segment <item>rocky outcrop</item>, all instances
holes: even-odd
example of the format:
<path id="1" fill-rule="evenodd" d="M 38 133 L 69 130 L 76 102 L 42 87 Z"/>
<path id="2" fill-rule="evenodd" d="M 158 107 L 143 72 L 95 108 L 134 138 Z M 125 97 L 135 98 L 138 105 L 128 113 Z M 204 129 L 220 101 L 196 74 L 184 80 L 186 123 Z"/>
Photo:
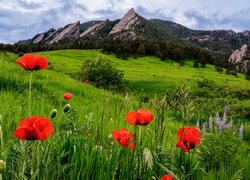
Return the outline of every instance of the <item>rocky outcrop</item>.
<path id="1" fill-rule="evenodd" d="M 247 60 L 243 58 L 248 55 L 247 54 L 248 47 L 245 43 L 241 48 L 240 50 L 235 50 L 229 58 L 228 61 L 229 62 L 233 64 L 235 64 L 237 70 L 240 71 L 247 71 L 250 67 L 250 60 Z"/>
<path id="2" fill-rule="evenodd" d="M 42 41 L 44 37 L 44 33 L 41 34 L 34 40 L 33 41 L 34 44 L 36 44 Z"/>
<path id="3" fill-rule="evenodd" d="M 80 33 L 80 37 L 83 37 L 89 35 L 93 35 L 99 30 L 105 26 L 107 22 L 108 24 L 109 20 L 110 19 L 106 19 L 106 20 L 100 23 L 94 25 L 85 31 L 81 34 Z"/>
<path id="4" fill-rule="evenodd" d="M 135 24 L 139 23 L 137 15 L 136 16 L 135 12 L 133 8 L 129 10 L 120 20 L 112 29 L 109 34 L 114 34 L 122 31 L 125 30 L 133 29 Z"/>
<path id="5" fill-rule="evenodd" d="M 44 41 L 45 41 L 47 45 L 52 39 L 53 39 L 61 32 L 63 31 L 63 28 L 59 27 L 61 28 L 57 28 L 59 29 L 53 31 L 49 31 L 48 35 L 45 39 Z"/>
<path id="6" fill-rule="evenodd" d="M 57 35 L 55 35 L 57 36 L 50 41 L 46 43 L 48 44 L 52 44 L 57 43 L 57 42 L 66 38 L 78 38 L 80 34 L 80 21 L 79 21 L 75 23 L 70 25 Z"/>

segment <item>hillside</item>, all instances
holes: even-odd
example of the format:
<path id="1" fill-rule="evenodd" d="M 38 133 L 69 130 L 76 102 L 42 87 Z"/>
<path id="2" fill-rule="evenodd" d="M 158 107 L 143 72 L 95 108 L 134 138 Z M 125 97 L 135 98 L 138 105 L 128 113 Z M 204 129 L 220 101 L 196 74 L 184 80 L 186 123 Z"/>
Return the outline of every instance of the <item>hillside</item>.
<path id="1" fill-rule="evenodd" d="M 234 50 L 239 48 L 244 44 L 249 44 L 250 42 L 250 31 L 239 32 L 237 33 L 231 30 L 215 30 L 211 31 L 207 30 L 193 30 L 181 25 L 170 21 L 166 21 L 158 19 L 152 19 L 151 22 L 162 28 L 166 31 L 177 37 L 190 42 L 194 44 L 203 48 L 206 48 L 214 51 L 226 53 L 230 53 Z"/>
<path id="2" fill-rule="evenodd" d="M 216 106 L 228 103 L 235 109 L 235 115 L 239 118 L 248 118 L 250 107 L 247 99 L 250 95 L 250 85 L 243 74 L 238 73 L 238 78 L 234 76 L 225 74 L 225 68 L 222 74 L 217 72 L 214 66 L 208 65 L 204 68 L 193 68 L 193 60 L 185 60 L 186 64 L 182 67 L 174 62 L 173 63 L 169 61 L 165 62 L 162 61 L 158 58 L 151 56 L 140 57 L 136 59 L 130 58 L 127 60 L 122 60 L 115 57 L 115 55 L 109 55 L 103 54 L 98 50 L 59 50 L 61 51 L 42 52 L 38 53 L 48 58 L 48 60 L 51 64 L 51 68 L 55 71 L 65 73 L 75 78 L 83 63 L 84 60 L 90 58 L 94 59 L 100 57 L 111 61 L 120 70 L 124 71 L 125 78 L 129 81 L 127 89 L 136 94 L 141 93 L 142 89 L 147 97 L 152 98 L 156 95 L 159 97 L 165 95 L 167 91 L 170 93 L 174 91 L 176 87 L 182 84 L 185 84 L 192 87 L 194 99 L 197 103 L 205 105 L 207 109 L 203 109 L 203 113 L 216 112 Z M 246 113 L 241 114 L 242 110 Z"/>

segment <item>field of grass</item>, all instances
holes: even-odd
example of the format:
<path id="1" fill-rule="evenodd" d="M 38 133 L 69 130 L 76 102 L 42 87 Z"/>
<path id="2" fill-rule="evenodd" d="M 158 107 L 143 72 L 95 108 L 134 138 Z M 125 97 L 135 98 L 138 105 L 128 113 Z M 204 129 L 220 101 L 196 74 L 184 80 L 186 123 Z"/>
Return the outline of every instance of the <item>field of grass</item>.
<path id="1" fill-rule="evenodd" d="M 132 58 L 125 60 L 118 59 L 113 55 L 107 55 L 100 52 L 100 50 L 60 50 L 58 51 L 43 52 L 35 53 L 46 57 L 53 67 L 55 71 L 64 73 L 69 74 L 73 74 L 79 72 L 84 60 L 89 58 L 94 59 L 99 57 L 103 57 L 103 59 L 107 59 L 114 63 L 120 70 L 124 71 L 125 79 L 129 80 L 129 88 L 133 91 L 140 92 L 142 88 L 148 95 L 153 96 L 157 94 L 163 95 L 166 91 L 166 89 L 170 89 L 174 88 L 178 84 L 184 83 L 192 85 L 197 79 L 206 78 L 214 81 L 219 85 L 231 87 L 236 88 L 245 88 L 250 89 L 250 84 L 245 78 L 243 74 L 238 74 L 238 79 L 234 76 L 225 74 L 225 68 L 223 73 L 220 75 L 212 65 L 208 65 L 204 68 L 193 68 L 193 61 L 185 61 L 185 64 L 182 68 L 178 63 L 164 62 L 157 58 L 152 56 L 140 57 L 136 59 Z"/>
<path id="2" fill-rule="evenodd" d="M 190 61 L 183 67 L 176 66 L 172 62 L 163 62 L 153 57 L 144 57 L 136 59 L 120 60 L 111 55 L 102 55 L 99 50 L 65 50 L 61 51 L 43 52 L 38 53 L 45 56 L 51 64 L 48 69 L 33 72 L 31 112 L 33 116 L 41 116 L 49 119 L 51 109 L 58 109 L 57 117 L 51 120 L 55 129 L 54 133 L 44 141 L 20 141 L 13 134 L 20 121 L 28 117 L 28 99 L 29 73 L 21 68 L 15 61 L 19 58 L 10 52 L 5 55 L 0 52 L 0 100 L 1 104 L 0 109 L 1 119 L 0 123 L 3 134 L 3 142 L 0 138 L 1 146 L 0 158 L 6 162 L 6 169 L 3 173 L 3 179 L 105 179 L 159 179 L 166 174 L 170 174 L 176 179 L 238 179 L 242 176 L 245 180 L 250 178 L 249 142 L 238 138 L 237 143 L 240 147 L 230 165 L 226 167 L 220 165 L 219 169 L 211 168 L 206 169 L 202 162 L 202 144 L 196 149 L 184 154 L 182 149 L 176 148 L 176 133 L 182 125 L 181 121 L 177 121 L 163 99 L 151 98 L 148 103 L 139 104 L 136 97 L 129 94 L 125 96 L 96 88 L 88 84 L 84 84 L 70 77 L 79 71 L 84 59 L 103 56 L 116 64 L 118 68 L 124 71 L 125 78 L 130 81 L 129 87 L 133 91 L 138 91 L 142 88 L 152 97 L 155 93 L 164 94 L 167 88 L 173 88 L 177 85 L 186 82 L 192 84 L 195 78 L 206 77 L 226 86 L 248 88 L 249 84 L 241 74 L 238 78 L 222 74 L 220 77 L 212 66 L 208 66 L 204 69 L 194 69 L 189 67 L 193 65 Z M 140 127 L 131 125 L 125 120 L 125 115 L 131 111 L 135 111 L 140 108 L 150 110 L 154 116 L 153 120 L 149 125 Z M 112 131 L 124 128 L 132 132 L 136 146 L 134 150 L 120 146 L 112 137 Z M 70 111 L 64 115 L 58 128 L 56 125 L 66 103 L 71 105 Z M 67 102 L 61 97 L 67 92 L 72 93 L 72 99 Z M 205 141 L 205 133 L 202 137 Z M 187 124 L 190 126 L 195 124 Z"/>

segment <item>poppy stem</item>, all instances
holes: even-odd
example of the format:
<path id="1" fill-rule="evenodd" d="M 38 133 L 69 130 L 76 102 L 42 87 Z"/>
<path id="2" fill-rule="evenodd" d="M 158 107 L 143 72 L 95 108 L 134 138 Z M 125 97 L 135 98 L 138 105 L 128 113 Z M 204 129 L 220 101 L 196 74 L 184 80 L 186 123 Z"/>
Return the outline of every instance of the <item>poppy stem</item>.
<path id="1" fill-rule="evenodd" d="M 35 141 L 33 141 L 32 144 L 32 158 L 31 171 L 31 179 L 35 179 L 34 173 L 34 169 L 35 163 L 34 165 L 35 155 Z"/>
<path id="2" fill-rule="evenodd" d="M 57 128 L 56 128 L 58 131 L 60 121 L 62 118 L 65 112 L 63 111 L 58 121 Z"/>
<path id="3" fill-rule="evenodd" d="M 32 72 L 34 71 L 31 71 L 30 74 L 29 88 L 29 102 L 28 106 L 29 104 L 28 108 L 29 112 L 29 116 L 31 117 L 31 91 L 32 77 Z"/>
<path id="4" fill-rule="evenodd" d="M 139 148 L 141 144 L 141 126 L 139 126 Z"/>

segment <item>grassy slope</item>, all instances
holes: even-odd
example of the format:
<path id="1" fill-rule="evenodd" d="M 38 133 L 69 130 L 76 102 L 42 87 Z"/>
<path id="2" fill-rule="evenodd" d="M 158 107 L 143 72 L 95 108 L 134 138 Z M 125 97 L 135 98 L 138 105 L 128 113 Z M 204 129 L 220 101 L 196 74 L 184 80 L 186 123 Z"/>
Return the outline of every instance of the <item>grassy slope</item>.
<path id="1" fill-rule="evenodd" d="M 184 67 L 182 67 L 177 64 L 169 62 L 164 62 L 157 58 L 148 56 L 146 57 L 142 57 L 137 59 L 129 58 L 129 60 L 122 60 L 118 59 L 113 55 L 109 55 L 103 54 L 98 50 L 61 50 L 59 51 L 44 52 L 36 53 L 42 55 L 48 58 L 49 62 L 51 62 L 53 67 L 55 71 L 73 74 L 78 72 L 84 60 L 88 58 L 96 58 L 102 56 L 107 59 L 113 62 L 119 69 L 124 71 L 125 77 L 127 79 L 130 81 L 129 88 L 135 91 L 139 91 L 143 88 L 145 92 L 149 95 L 153 96 L 155 93 L 164 94 L 167 88 L 172 88 L 178 84 L 183 83 L 187 83 L 191 85 L 196 79 L 205 78 L 209 79 L 214 80 L 217 84 L 224 85 L 231 87 L 244 88 L 250 89 L 250 83 L 245 79 L 243 74 L 238 74 L 238 78 L 231 76 L 225 74 L 225 69 L 222 74 L 219 74 L 212 65 L 208 65 L 204 68 L 199 68 L 197 69 L 193 68 L 193 64 L 192 61 L 186 61 Z"/>

